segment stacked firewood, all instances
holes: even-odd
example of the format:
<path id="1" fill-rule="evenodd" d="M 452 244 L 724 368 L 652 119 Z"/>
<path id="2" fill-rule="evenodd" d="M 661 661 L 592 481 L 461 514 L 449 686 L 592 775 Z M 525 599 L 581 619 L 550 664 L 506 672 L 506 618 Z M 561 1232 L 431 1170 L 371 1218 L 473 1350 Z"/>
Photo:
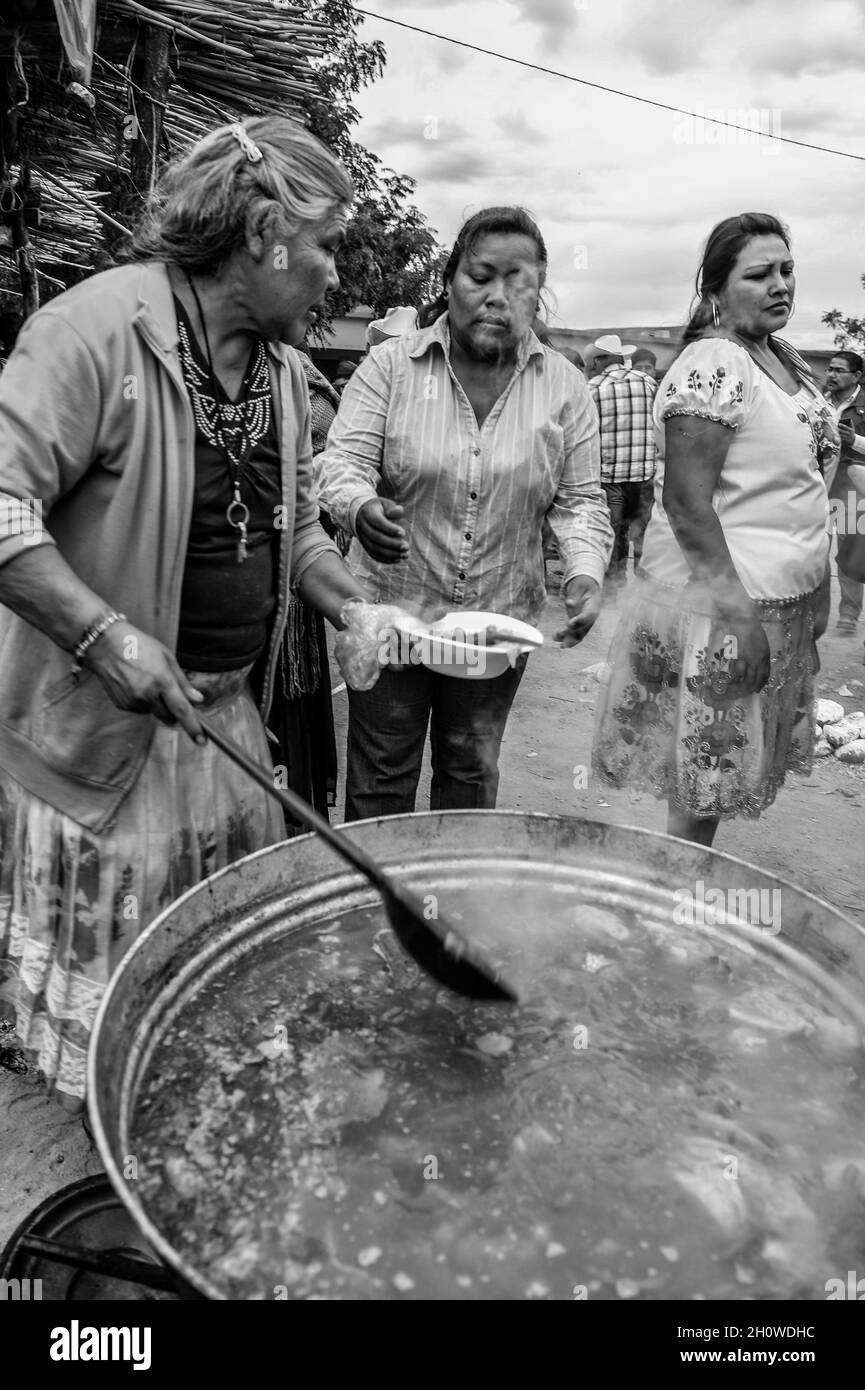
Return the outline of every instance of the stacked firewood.
<path id="1" fill-rule="evenodd" d="M 326 60 L 333 36 L 328 23 L 310 16 L 315 6 L 283 0 L 151 0 L 99 0 L 90 86 L 70 77 L 51 0 L 36 0 L 25 23 L 14 22 L 6 7 L 0 6 L 0 64 L 6 64 L 15 87 L 6 104 L 14 113 L 20 132 L 21 157 L 41 203 L 41 220 L 29 222 L 43 296 L 105 265 L 106 246 L 112 250 L 135 219 L 141 203 L 165 159 L 176 156 L 212 128 L 241 116 L 274 112 L 302 117 L 302 102 L 319 97 L 318 67 Z M 8 307 L 5 297 L 20 302 L 15 256 L 0 222 L 0 310 Z M 147 63 L 155 35 L 165 36 L 162 75 Z M 160 113 L 157 141 L 151 141 L 153 103 Z M 12 182 L 21 175 L 17 163 L 9 171 Z"/>

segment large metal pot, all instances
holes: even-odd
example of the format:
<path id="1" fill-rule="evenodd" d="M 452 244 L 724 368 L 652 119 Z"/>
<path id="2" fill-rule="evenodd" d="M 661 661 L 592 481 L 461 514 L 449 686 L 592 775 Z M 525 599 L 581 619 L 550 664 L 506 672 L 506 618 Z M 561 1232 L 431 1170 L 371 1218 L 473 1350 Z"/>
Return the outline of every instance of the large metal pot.
<path id="1" fill-rule="evenodd" d="M 303 836 L 249 856 L 188 891 L 148 927 L 123 960 L 106 993 L 93 1032 L 88 1065 L 88 1096 L 95 1139 L 110 1180 L 150 1244 L 178 1275 L 207 1298 L 226 1298 L 225 1285 L 188 1251 L 177 1250 L 141 1199 L 130 1124 L 159 1039 L 182 1025 L 186 1010 L 201 988 L 258 951 L 282 943 L 287 954 L 321 934 L 321 924 L 353 909 L 368 908 L 370 941 L 383 921 L 374 891 L 313 836 Z M 811 894 L 732 857 L 654 833 L 571 818 L 507 812 L 446 812 L 403 816 L 354 824 L 347 833 L 423 895 L 446 883 L 449 905 L 459 902 L 460 884 L 487 884 L 493 901 L 531 884 L 540 924 L 551 898 L 572 892 L 578 899 L 630 909 L 651 918 L 669 920 L 682 885 L 702 885 L 700 892 L 747 888 L 783 894 L 783 931 L 765 942 L 785 969 L 791 954 L 832 983 L 840 1010 L 860 1026 L 865 1016 L 865 932 L 861 926 Z M 759 930 L 740 928 L 762 950 Z M 242 1123 L 243 1100 L 238 1098 L 237 1124 Z M 189 1077 L 193 1089 L 201 1078 Z"/>

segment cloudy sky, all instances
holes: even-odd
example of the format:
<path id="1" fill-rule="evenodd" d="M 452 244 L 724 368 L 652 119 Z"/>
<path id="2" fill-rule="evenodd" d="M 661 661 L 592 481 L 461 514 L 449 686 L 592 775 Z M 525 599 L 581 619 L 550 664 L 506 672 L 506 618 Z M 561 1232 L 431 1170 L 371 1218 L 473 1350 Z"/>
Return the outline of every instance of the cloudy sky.
<path id="1" fill-rule="evenodd" d="M 369 9 L 393 19 L 659 102 L 753 126 L 759 111 L 762 130 L 861 155 L 859 162 L 713 126 L 478 53 L 368 17 L 360 27 L 361 38 L 384 40 L 389 58 L 384 76 L 357 99 L 362 119 L 355 136 L 394 169 L 417 179 L 415 202 L 448 246 L 465 216 L 487 205 L 521 202 L 535 214 L 547 243 L 557 310 L 550 321 L 566 327 L 682 323 L 688 308 L 701 245 L 715 221 L 747 210 L 772 211 L 790 226 L 798 271 L 797 308 L 786 336 L 803 344 L 832 346 L 832 335 L 819 321 L 827 308 L 865 315 L 865 6 L 858 0 L 546 0 L 370 0 Z"/>

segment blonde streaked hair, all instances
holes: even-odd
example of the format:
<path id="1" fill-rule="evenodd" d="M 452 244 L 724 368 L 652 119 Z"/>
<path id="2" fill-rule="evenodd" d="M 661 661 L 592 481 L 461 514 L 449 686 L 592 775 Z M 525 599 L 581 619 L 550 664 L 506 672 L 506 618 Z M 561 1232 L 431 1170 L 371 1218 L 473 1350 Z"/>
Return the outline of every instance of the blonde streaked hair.
<path id="1" fill-rule="evenodd" d="M 168 261 L 191 274 L 215 275 L 245 241 L 248 230 L 257 231 L 268 240 L 295 232 L 302 223 L 315 221 L 352 202 L 353 188 L 344 167 L 320 141 L 296 121 L 283 117 L 267 115 L 220 127 L 197 142 L 187 154 L 166 168 L 146 207 L 132 240 L 131 258 Z M 262 154 L 258 161 L 249 157 L 250 146 Z M 237 134 L 241 125 L 245 140 Z"/>

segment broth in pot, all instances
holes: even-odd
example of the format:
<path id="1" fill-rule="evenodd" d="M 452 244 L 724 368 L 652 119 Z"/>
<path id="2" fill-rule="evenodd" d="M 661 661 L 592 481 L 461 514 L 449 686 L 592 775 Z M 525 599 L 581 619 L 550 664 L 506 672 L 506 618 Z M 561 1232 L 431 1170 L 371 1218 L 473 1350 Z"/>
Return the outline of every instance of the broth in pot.
<path id="1" fill-rule="evenodd" d="M 859 1004 L 831 978 L 771 931 L 720 913 L 710 922 L 683 921 L 672 893 L 620 898 L 566 865 L 522 864 L 518 879 L 485 859 L 474 876 L 412 873 L 412 887 L 477 935 L 521 991 L 519 1006 L 472 1004 L 437 987 L 405 957 L 374 904 L 322 913 L 298 931 L 234 953 L 190 986 L 149 1047 L 129 1123 L 129 1150 L 138 1160 L 137 1192 L 147 1214 L 181 1254 L 206 1267 L 221 1296 L 232 1299 L 825 1299 L 827 1284 L 865 1259 L 865 1088 Z"/>

